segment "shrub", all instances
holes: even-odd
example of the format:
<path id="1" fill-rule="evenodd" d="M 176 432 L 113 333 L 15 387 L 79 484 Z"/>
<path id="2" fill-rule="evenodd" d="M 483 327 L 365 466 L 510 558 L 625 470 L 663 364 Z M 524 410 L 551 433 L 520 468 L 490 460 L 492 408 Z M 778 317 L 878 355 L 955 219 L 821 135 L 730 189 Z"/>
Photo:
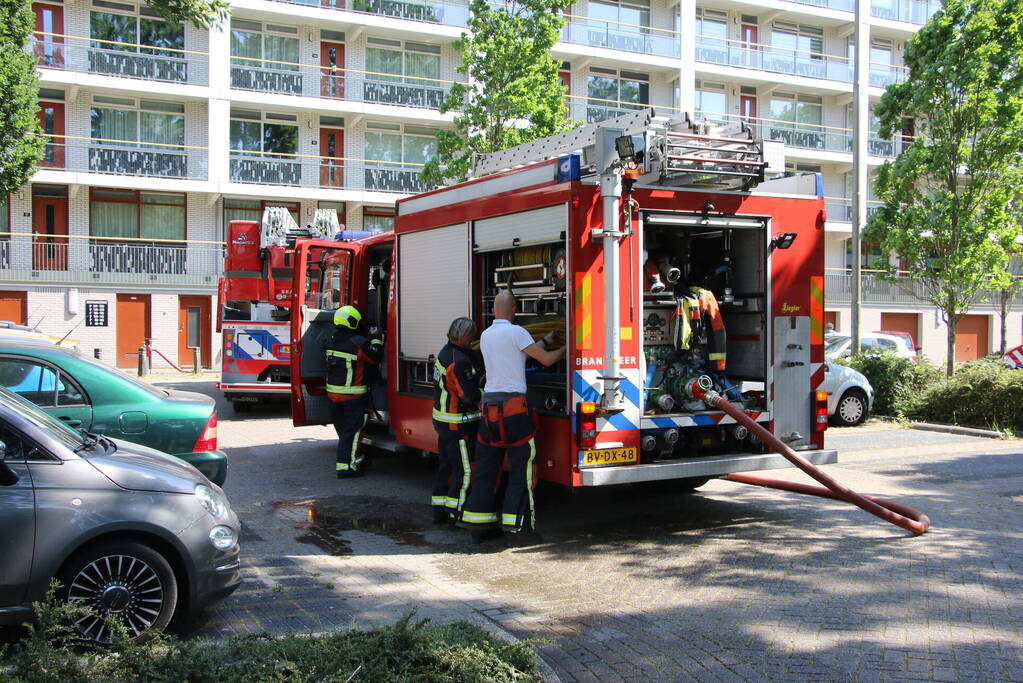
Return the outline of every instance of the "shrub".
<path id="1" fill-rule="evenodd" d="M 102 649 L 80 642 L 68 626 L 68 619 L 81 615 L 82 608 L 55 601 L 52 592 L 45 603 L 36 605 L 38 624 L 29 627 L 29 634 L 15 646 L 7 664 L 0 660 L 0 677 L 13 683 L 32 683 L 104 681 L 131 681 L 236 683 L 255 681 L 353 681 L 403 681 L 429 683 L 472 681 L 541 681 L 533 642 L 509 643 L 494 636 L 481 627 L 464 621 L 440 626 L 416 619 L 411 611 L 393 625 L 369 630 L 349 630 L 320 635 L 287 635 L 280 637 L 265 633 L 234 636 L 225 641 L 195 640 L 185 641 L 161 634 L 144 643 L 133 642 L 122 633 L 116 634 L 111 645 Z"/>
<path id="2" fill-rule="evenodd" d="M 1006 368 L 997 358 L 993 361 L 989 358 L 966 363 L 959 367 L 953 377 L 927 388 L 908 416 L 917 419 L 996 429 L 1023 430 L 1023 370 Z"/>
<path id="3" fill-rule="evenodd" d="M 901 418 L 905 417 L 915 410 L 925 390 L 941 380 L 942 374 L 941 370 L 924 359 L 915 361 L 887 352 L 879 353 L 873 352 L 858 355 L 850 359 L 843 359 L 843 363 L 865 375 L 875 391 L 873 413 Z"/>

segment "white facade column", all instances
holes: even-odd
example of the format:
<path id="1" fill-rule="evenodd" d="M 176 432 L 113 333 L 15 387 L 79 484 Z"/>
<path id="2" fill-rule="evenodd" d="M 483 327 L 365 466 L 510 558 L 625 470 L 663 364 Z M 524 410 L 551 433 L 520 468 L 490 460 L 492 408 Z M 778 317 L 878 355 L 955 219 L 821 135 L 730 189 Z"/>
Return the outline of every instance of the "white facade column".
<path id="1" fill-rule="evenodd" d="M 209 44 L 209 76 L 210 98 L 208 105 L 208 179 L 213 188 L 218 183 L 225 183 L 229 181 L 230 115 L 230 102 L 228 98 L 228 92 L 230 88 L 230 29 L 226 26 L 210 29 Z"/>
<path id="2" fill-rule="evenodd" d="M 867 167 L 869 117 L 869 102 L 868 97 L 870 40 L 869 7 L 866 0 L 856 0 L 854 87 L 853 171 L 854 175 L 852 217 L 852 232 L 851 323 L 852 353 L 858 353 L 860 349 L 861 307 L 861 232 L 866 225 L 867 217 L 868 176 Z"/>
<path id="3" fill-rule="evenodd" d="M 676 10 L 680 13 L 679 30 L 679 38 L 681 46 L 680 57 L 679 88 L 680 94 L 679 105 L 680 111 L 693 116 L 695 109 L 695 81 L 696 29 L 696 0 L 680 0 Z"/>

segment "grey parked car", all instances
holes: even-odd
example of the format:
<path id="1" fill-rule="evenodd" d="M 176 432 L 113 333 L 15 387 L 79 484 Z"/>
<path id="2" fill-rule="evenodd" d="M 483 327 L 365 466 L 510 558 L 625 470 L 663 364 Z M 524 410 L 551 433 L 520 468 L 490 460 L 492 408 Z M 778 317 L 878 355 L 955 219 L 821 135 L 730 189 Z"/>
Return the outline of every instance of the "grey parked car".
<path id="1" fill-rule="evenodd" d="M 239 522 L 221 489 L 187 463 L 147 447 L 76 431 L 6 389 L 0 389 L 0 594 L 0 623 L 19 623 L 31 618 L 31 602 L 43 599 L 52 577 L 61 581 L 61 598 L 91 605 L 100 613 L 116 613 L 134 636 L 164 628 L 176 613 L 191 613 L 230 594 L 240 584 Z M 103 619 L 93 617 L 78 624 L 83 636 L 102 642 L 111 638 Z"/>

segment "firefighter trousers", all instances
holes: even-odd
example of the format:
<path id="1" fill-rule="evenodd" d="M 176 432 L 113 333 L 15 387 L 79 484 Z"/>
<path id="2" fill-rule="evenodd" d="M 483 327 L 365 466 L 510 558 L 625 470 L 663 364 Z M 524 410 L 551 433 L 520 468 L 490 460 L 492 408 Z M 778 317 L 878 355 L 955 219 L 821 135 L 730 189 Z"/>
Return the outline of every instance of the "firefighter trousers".
<path id="1" fill-rule="evenodd" d="M 504 400 L 484 400 L 476 450 L 476 468 L 469 497 L 463 510 L 461 526 L 475 530 L 480 530 L 501 527 L 506 531 L 513 532 L 535 528 L 535 510 L 533 496 L 534 477 L 533 468 L 536 453 L 534 419 L 526 404 L 525 396 L 514 395 Z M 509 462 L 508 482 L 498 515 L 497 489 L 505 455 Z"/>
<path id="2" fill-rule="evenodd" d="M 339 474 L 346 473 L 352 475 L 362 472 L 360 468 L 363 462 L 363 458 L 360 451 L 360 441 L 364 427 L 368 419 L 368 411 L 369 407 L 368 396 L 363 395 L 357 398 L 342 402 L 331 402 L 330 408 L 334 426 L 339 438 L 336 455 L 336 470 Z"/>
<path id="3" fill-rule="evenodd" d="M 433 521 L 438 524 L 449 522 L 456 522 L 460 519 L 468 494 L 471 476 L 470 464 L 473 459 L 475 447 L 475 429 L 470 434 L 460 430 L 449 430 L 438 433 L 439 451 L 439 463 L 432 496 Z"/>

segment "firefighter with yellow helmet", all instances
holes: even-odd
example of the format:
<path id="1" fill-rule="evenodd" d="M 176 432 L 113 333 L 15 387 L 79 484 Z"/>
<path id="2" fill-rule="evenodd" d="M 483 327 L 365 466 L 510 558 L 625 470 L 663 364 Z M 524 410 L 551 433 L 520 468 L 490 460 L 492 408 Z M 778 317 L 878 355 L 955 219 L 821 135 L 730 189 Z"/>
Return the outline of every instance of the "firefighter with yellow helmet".
<path id="1" fill-rule="evenodd" d="M 326 376 L 326 391 L 329 398 L 333 423 L 339 439 L 336 456 L 336 474 L 338 478 L 350 478 L 364 475 L 363 458 L 359 450 L 361 435 L 368 418 L 369 407 L 369 393 L 378 375 L 378 367 L 383 357 L 384 345 L 382 335 L 371 333 L 365 336 L 361 331 L 362 315 L 355 306 L 347 305 L 336 310 L 333 319 L 335 330 L 325 347 L 327 371 Z"/>

